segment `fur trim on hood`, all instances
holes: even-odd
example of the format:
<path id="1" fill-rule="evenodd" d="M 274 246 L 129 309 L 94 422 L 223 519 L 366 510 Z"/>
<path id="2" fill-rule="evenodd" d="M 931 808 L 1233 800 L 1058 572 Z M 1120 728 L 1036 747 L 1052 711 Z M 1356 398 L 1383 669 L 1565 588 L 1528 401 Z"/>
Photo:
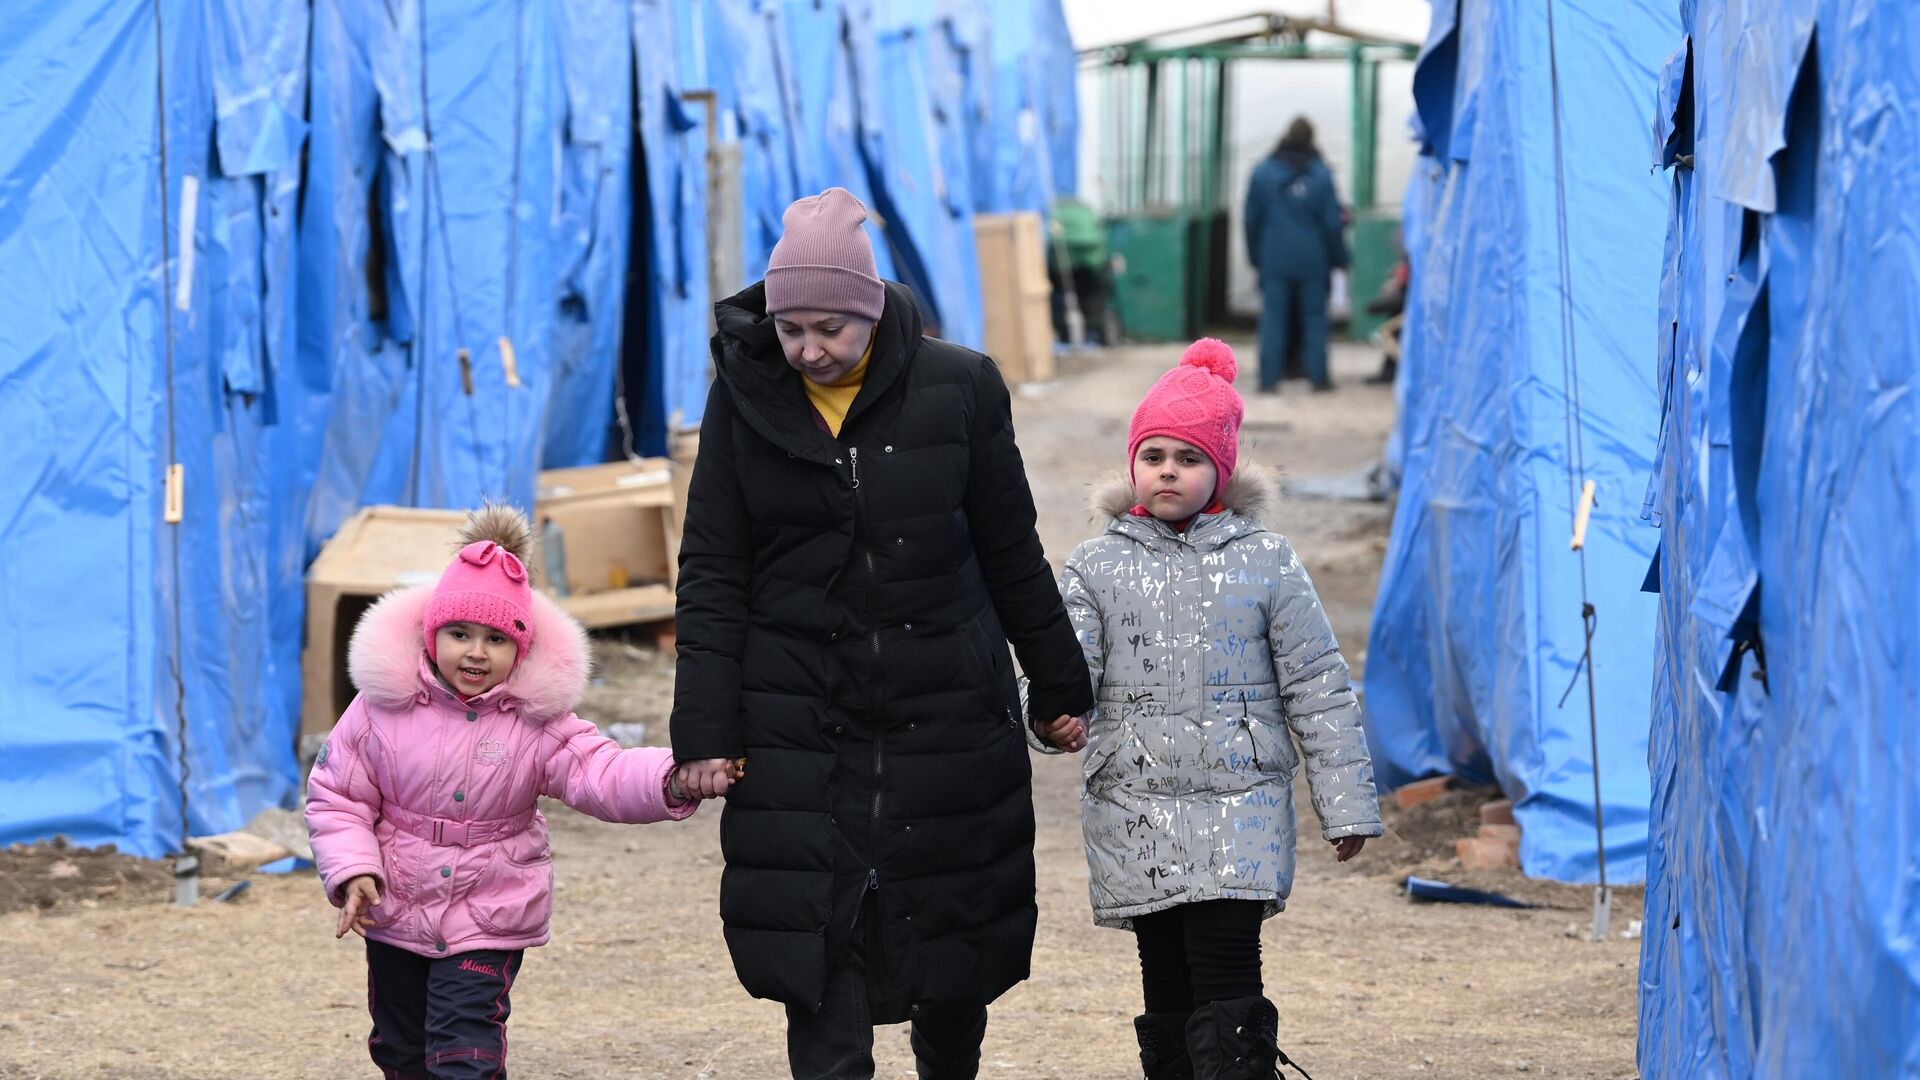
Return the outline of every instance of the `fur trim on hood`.
<path id="1" fill-rule="evenodd" d="M 1227 509 L 1258 523 L 1278 501 L 1278 480 L 1273 469 L 1249 463 L 1241 465 L 1232 475 L 1220 499 Z M 1130 479 L 1125 472 L 1116 471 L 1105 475 L 1093 484 L 1089 508 L 1097 521 L 1115 520 L 1125 516 L 1137 504 Z"/>
<path id="2" fill-rule="evenodd" d="M 348 669 L 354 686 L 382 707 L 398 709 L 412 704 L 431 688 L 422 683 L 422 665 L 425 660 L 424 611 L 433 594 L 433 586 L 420 586 L 389 592 L 366 611 L 353 632 L 348 651 Z M 505 683 L 494 691 L 520 703 L 522 715 L 539 724 L 571 714 L 586 690 L 591 669 L 591 645 L 583 628 L 542 593 L 532 593 L 533 646 L 518 658 Z"/>

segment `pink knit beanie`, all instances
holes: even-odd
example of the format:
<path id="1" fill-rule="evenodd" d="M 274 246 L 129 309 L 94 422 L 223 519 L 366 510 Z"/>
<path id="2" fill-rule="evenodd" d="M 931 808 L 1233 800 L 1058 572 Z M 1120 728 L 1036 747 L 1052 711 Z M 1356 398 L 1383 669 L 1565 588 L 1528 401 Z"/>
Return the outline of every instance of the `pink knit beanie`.
<path id="1" fill-rule="evenodd" d="M 523 657 L 532 643 L 532 593 L 525 561 L 531 547 L 532 531 L 524 516 L 510 507 L 491 505 L 471 515 L 462 535 L 464 545 L 443 574 L 425 610 L 423 624 L 427 654 L 437 663 L 436 634 L 446 623 L 469 622 L 497 629 L 515 642 Z"/>
<path id="2" fill-rule="evenodd" d="M 1218 471 L 1215 499 L 1226 489 L 1237 462 L 1237 436 L 1244 412 L 1244 402 L 1233 386 L 1238 367 L 1230 347 L 1217 339 L 1203 338 L 1186 348 L 1179 365 L 1162 376 L 1147 393 L 1132 418 L 1128 447 L 1129 471 L 1140 444 L 1153 436 L 1167 436 L 1192 444 L 1208 455 Z"/>
<path id="3" fill-rule="evenodd" d="M 885 290 L 877 272 L 871 245 L 863 227 L 868 215 L 861 201 L 843 188 L 835 187 L 792 203 L 783 214 L 783 235 L 773 248 L 765 278 L 766 307 L 770 314 L 802 310 L 847 313 L 878 322 L 885 305 Z"/>

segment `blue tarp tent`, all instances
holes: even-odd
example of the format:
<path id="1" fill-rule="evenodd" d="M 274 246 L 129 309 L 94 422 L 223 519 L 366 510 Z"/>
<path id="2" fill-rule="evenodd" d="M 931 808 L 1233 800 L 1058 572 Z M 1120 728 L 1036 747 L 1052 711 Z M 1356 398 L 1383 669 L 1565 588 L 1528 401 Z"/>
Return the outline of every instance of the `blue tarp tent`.
<path id="1" fill-rule="evenodd" d="M 993 0 L 984 9 L 991 39 L 989 48 L 991 85 L 988 119 L 975 143 L 974 190 L 978 210 L 1000 212 L 1021 210 L 1046 213 L 1054 197 L 1078 191 L 1078 104 L 1076 83 L 1079 62 L 1060 5 L 1019 0 Z"/>
<path id="2" fill-rule="evenodd" d="M 1660 1078 L 1920 1075 L 1920 948 L 1915 942 L 1914 866 L 1920 859 L 1920 662 L 1920 511 L 1919 310 L 1914 216 L 1920 204 L 1914 10 L 1904 5 L 1798 0 L 1763 7 L 1687 0 L 1658 89 L 1654 161 L 1670 170 L 1671 209 L 1658 321 L 1661 452 L 1645 509 L 1661 545 L 1652 583 L 1660 590 L 1652 739 L 1653 817 L 1641 983 L 1640 1070 Z"/>
<path id="3" fill-rule="evenodd" d="M 838 185 L 847 188 L 871 207 L 872 195 L 860 154 L 858 102 L 853 80 L 854 49 L 846 37 L 845 16 L 839 5 L 816 5 L 810 0 L 721 0 L 701 6 L 705 62 L 721 108 L 722 137 L 736 141 L 740 149 L 742 198 L 742 286 L 763 277 L 772 248 L 779 238 L 783 210 L 793 199 Z M 881 276 L 896 276 L 884 234 L 876 220 L 867 226 Z"/>
<path id="4" fill-rule="evenodd" d="M 0 21 L 0 188 L 0 264 L 8 281 L 0 336 L 0 542 L 0 621 L 8 627 L 0 674 L 7 706 L 0 720 L 0 842 L 60 833 L 152 855 L 175 847 L 187 803 L 194 831 L 212 831 L 293 794 L 292 719 L 298 694 L 299 612 L 283 606 L 298 595 L 304 563 L 302 485 L 311 478 L 312 391 L 291 340 L 294 241 L 308 22 L 231 4 L 17 4 Z M 165 474 L 179 463 L 188 511 L 179 525 L 164 524 Z M 178 735 L 186 728 L 189 773 L 183 798 Z"/>
<path id="5" fill-rule="evenodd" d="M 888 224 L 885 230 L 898 272 L 920 297 L 931 333 L 974 348 L 983 346 L 985 330 L 972 221 L 970 145 L 961 104 L 966 95 L 951 76 L 946 23 L 934 24 L 934 0 L 847 0 L 849 38 L 872 45 L 857 50 L 854 64 L 862 148 L 875 210 Z"/>
<path id="6" fill-rule="evenodd" d="M 0 844 L 60 835 L 153 856 L 176 849 L 182 833 L 223 832 L 298 794 L 295 754 L 305 567 L 337 526 L 363 504 L 469 506 L 490 495 L 529 505 L 537 468 L 593 463 L 625 448 L 659 454 L 673 428 L 698 423 L 707 383 L 706 113 L 685 96 L 717 71 L 769 143 L 752 211 L 838 182 L 890 208 L 888 240 L 940 268 L 934 301 L 962 340 L 978 340 L 978 287 L 971 264 L 971 203 L 936 196 L 942 145 L 968 146 L 949 86 L 883 104 L 878 63 L 948 64 L 927 42 L 955 39 L 946 16 L 920 5 L 871 10 L 805 0 L 585 0 L 556 6 L 509 0 L 108 3 L 31 0 L 0 15 L 0 273 L 8 281 L 0 343 L 0 624 L 9 628 L 0 663 Z M 167 475 L 180 466 L 181 520 L 167 523 Z M 616 431 L 614 399 L 623 386 L 633 435 Z M 756 42 L 729 32 L 761 26 Z"/>
<path id="7" fill-rule="evenodd" d="M 1404 371 L 1403 479 L 1369 644 L 1366 681 L 1370 741 L 1384 786 L 1444 772 L 1499 785 L 1515 800 L 1527 873 L 1579 883 L 1596 879 L 1593 773 L 1584 673 L 1583 590 L 1597 612 L 1592 658 L 1610 877 L 1637 881 L 1644 871 L 1648 785 L 1645 760 L 1654 604 L 1638 591 L 1654 543 L 1637 514 L 1655 443 L 1658 401 L 1649 378 L 1664 188 L 1637 156 L 1624 151 L 1643 131 L 1651 82 L 1678 24 L 1666 0 L 1555 0 L 1555 4 L 1486 4 L 1436 0 L 1430 36 L 1415 72 L 1415 92 L 1425 155 L 1408 197 L 1413 274 Z M 1598 494 L 1583 564 L 1569 543 L 1582 480 L 1595 481 Z M 1552 82 L 1556 61 L 1564 109 L 1557 129 Z M 1567 168 L 1557 172 L 1556 129 Z"/>
<path id="8" fill-rule="evenodd" d="M 723 138 L 739 143 L 743 197 L 742 284 L 760 278 L 780 231 L 782 211 L 793 199 L 835 185 L 846 187 L 876 211 L 870 230 L 882 274 L 911 283 L 947 336 L 977 347 L 983 334 L 971 229 L 972 213 L 1029 210 L 1044 213 L 1054 191 L 1073 191 L 1078 105 L 1071 76 L 1076 60 L 1059 5 L 997 0 L 985 7 L 951 0 L 898 0 L 821 6 L 809 0 L 715 0 L 692 7 L 705 46 L 700 60 L 717 95 Z"/>

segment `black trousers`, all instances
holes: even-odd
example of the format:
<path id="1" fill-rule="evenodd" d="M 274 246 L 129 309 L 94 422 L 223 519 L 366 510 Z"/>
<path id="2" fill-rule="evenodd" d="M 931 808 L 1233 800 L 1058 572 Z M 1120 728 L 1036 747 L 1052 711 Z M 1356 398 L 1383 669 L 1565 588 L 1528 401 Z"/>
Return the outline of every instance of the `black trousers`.
<path id="1" fill-rule="evenodd" d="M 795 1005 L 787 1005 L 789 1066 L 794 1080 L 872 1080 L 876 1072 L 872 1052 L 874 1032 L 868 974 L 864 960 L 864 942 L 857 941 L 828 975 L 822 1007 L 816 1012 Z M 987 1019 L 986 1005 L 959 1008 L 917 1010 L 911 1021 L 911 1039 L 919 1080 L 973 1080 L 977 1076 Z"/>
<path id="2" fill-rule="evenodd" d="M 371 940 L 367 941 L 368 1007 L 374 1024 L 368 1040 L 369 1055 L 388 1080 L 505 1080 L 507 1047 L 506 1024 L 510 1011 L 509 992 L 523 960 L 523 951 L 472 951 L 434 959 Z"/>
<path id="3" fill-rule="evenodd" d="M 1262 995 L 1260 930 L 1267 902 L 1259 900 L 1213 900 L 1180 905 L 1133 919 L 1140 957 L 1146 1012 L 1186 1014 L 1207 1003 Z"/>

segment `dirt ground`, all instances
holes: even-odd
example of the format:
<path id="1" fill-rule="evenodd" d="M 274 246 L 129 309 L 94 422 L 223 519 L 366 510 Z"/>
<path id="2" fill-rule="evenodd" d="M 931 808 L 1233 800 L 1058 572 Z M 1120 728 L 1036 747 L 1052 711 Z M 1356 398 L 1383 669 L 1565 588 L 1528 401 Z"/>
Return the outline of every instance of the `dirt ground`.
<path id="1" fill-rule="evenodd" d="M 1471 828 L 1482 793 L 1456 792 L 1432 805 L 1387 814 L 1392 833 L 1345 867 L 1306 829 L 1291 908 L 1267 924 L 1263 939 L 1268 990 L 1281 1009 L 1283 1046 L 1320 1080 L 1387 1076 L 1628 1078 L 1634 1073 L 1636 940 L 1580 941 L 1591 891 L 1529 882 L 1512 873 L 1463 873 L 1450 856 L 1451 840 Z M 174 909 L 167 865 L 43 845 L 0 854 L 0 1078 L 302 1079 L 368 1076 L 363 965 L 357 940 L 333 941 L 333 917 L 311 875 L 258 876 L 236 901 Z M 553 943 L 530 954 L 514 996 L 512 1067 L 520 1077 L 765 1078 L 785 1076 L 781 1008 L 746 997 L 731 974 L 715 909 L 719 874 L 717 807 L 677 826 L 608 826 L 550 804 L 559 891 Z M 1078 824 L 1077 771 L 1068 760 L 1035 760 L 1041 922 L 1031 978 L 993 1006 L 983 1077 L 1123 1078 L 1138 1075 L 1129 1019 L 1139 1007 L 1131 936 L 1091 926 Z M 1016 423 L 1041 508 L 1043 537 L 1056 564 L 1089 532 L 1085 489 L 1096 472 L 1121 464 L 1126 423 L 1138 396 L 1177 354 L 1170 348 L 1132 348 L 1068 359 L 1060 380 L 1017 396 Z M 1358 384 L 1374 357 L 1351 346 L 1336 355 L 1337 394 L 1250 398 L 1241 455 L 1299 478 L 1347 474 L 1378 455 L 1393 412 L 1390 392 Z M 1390 512 L 1380 504 L 1286 501 L 1268 522 L 1291 536 L 1314 577 L 1355 670 L 1364 669 L 1366 633 Z M 644 724 L 648 742 L 663 743 L 672 663 L 640 636 L 601 638 L 601 674 L 582 712 L 598 722 Z M 1548 905 L 1528 910 L 1410 903 L 1399 887 L 1409 871 Z M 882 1030 L 876 1049 L 880 1077 L 913 1076 L 904 1029 Z M 1640 917 L 1634 889 L 1616 898 L 1615 928 Z"/>

